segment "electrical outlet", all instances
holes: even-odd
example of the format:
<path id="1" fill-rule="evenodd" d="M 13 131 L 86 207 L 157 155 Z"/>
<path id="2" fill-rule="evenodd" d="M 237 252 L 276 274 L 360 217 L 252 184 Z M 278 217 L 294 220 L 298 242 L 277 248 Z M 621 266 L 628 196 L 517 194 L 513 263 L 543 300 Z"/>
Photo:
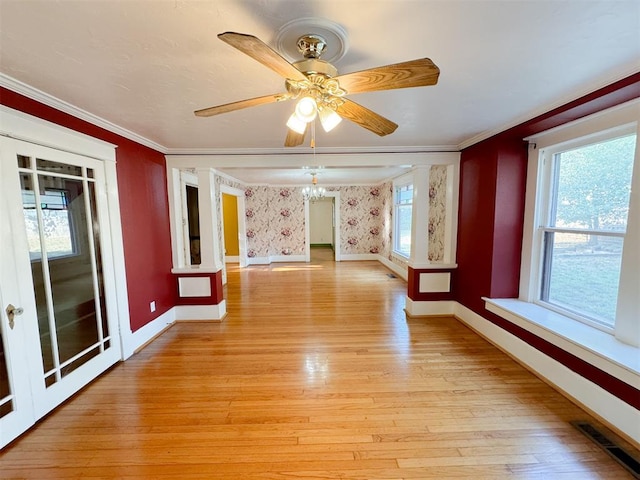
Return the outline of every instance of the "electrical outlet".
<path id="1" fill-rule="evenodd" d="M 155 312 L 156 310 L 156 303 L 155 301 L 151 301 L 150 304 L 150 310 L 151 312 Z"/>

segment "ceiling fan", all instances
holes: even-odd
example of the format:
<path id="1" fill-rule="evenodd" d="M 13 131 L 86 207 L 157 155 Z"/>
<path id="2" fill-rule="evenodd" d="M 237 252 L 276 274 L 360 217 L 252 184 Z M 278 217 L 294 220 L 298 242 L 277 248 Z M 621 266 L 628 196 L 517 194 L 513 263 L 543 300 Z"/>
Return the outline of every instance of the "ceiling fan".
<path id="1" fill-rule="evenodd" d="M 310 34 L 301 36 L 297 42 L 298 49 L 304 58 L 292 64 L 256 36 L 232 32 L 218 34 L 218 38 L 256 60 L 285 78 L 286 91 L 202 109 L 194 112 L 196 116 L 208 117 L 250 107 L 293 99 L 298 101 L 294 112 L 287 123 L 288 130 L 284 146 L 291 147 L 303 144 L 308 124 L 318 116 L 324 129 L 328 131 L 345 118 L 380 136 L 384 136 L 393 133 L 399 125 L 390 120 L 346 98 L 347 95 L 366 92 L 433 85 L 438 81 L 439 69 L 430 59 L 424 58 L 337 76 L 337 68 L 320 58 L 327 45 L 322 35 Z"/>

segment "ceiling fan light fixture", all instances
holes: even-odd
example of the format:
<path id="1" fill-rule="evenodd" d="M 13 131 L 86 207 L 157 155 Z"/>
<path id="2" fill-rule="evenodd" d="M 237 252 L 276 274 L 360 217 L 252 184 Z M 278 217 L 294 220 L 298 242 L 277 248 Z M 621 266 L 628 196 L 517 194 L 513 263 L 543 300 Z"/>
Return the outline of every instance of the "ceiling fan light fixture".
<path id="1" fill-rule="evenodd" d="M 307 123 L 299 118 L 295 111 L 289 118 L 286 124 L 288 128 L 289 128 L 302 136 L 304 134 L 306 129 Z"/>
<path id="2" fill-rule="evenodd" d="M 198 117 L 208 117 L 250 107 L 293 99 L 299 99 L 295 107 L 295 112 L 287 122 L 289 127 L 284 146 L 293 147 L 303 144 L 307 123 L 311 124 L 311 131 L 315 132 L 314 121 L 322 109 L 329 108 L 328 112 L 322 113 L 323 128 L 327 131 L 336 126 L 341 116 L 382 137 L 392 133 L 399 127 L 394 122 L 344 97 L 349 94 L 436 85 L 441 70 L 427 57 L 383 66 L 337 76 L 337 69 L 327 61 L 319 58 L 330 43 L 346 44 L 342 41 L 345 31 L 335 24 L 321 23 L 322 30 L 307 28 L 296 34 L 298 46 L 302 47 L 304 60 L 291 63 L 278 52 L 253 35 L 227 31 L 219 34 L 218 38 L 267 67 L 285 79 L 286 93 L 271 94 L 201 109 L 194 112 Z M 303 22 L 289 22 L 278 34 L 278 44 L 309 18 Z M 338 42 L 326 42 L 332 38 L 337 31 Z M 311 147 L 315 149 L 315 137 L 311 136 Z"/>
<path id="3" fill-rule="evenodd" d="M 343 119 L 332 109 L 328 107 L 323 107 L 319 112 L 320 121 L 324 130 L 328 133 L 336 127 Z"/>
<path id="4" fill-rule="evenodd" d="M 300 99 L 297 104 L 295 108 L 295 115 L 301 120 L 307 123 L 309 123 L 315 119 L 318 111 L 318 108 L 316 102 L 312 97 L 307 96 Z"/>

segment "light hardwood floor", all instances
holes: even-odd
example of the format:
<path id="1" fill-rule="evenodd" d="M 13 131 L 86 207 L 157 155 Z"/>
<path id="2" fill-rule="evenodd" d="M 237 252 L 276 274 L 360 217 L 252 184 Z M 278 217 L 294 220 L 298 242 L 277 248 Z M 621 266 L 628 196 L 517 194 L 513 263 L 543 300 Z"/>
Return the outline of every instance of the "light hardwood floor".
<path id="1" fill-rule="evenodd" d="M 0 454 L 0 477 L 36 479 L 108 478 L 141 479 L 491 479 L 629 479 L 627 472 L 567 422 L 576 419 L 590 419 L 587 414 L 453 318 L 406 319 L 403 311 L 406 284 L 376 262 L 333 262 L 331 255 L 315 249 L 311 264 L 277 264 L 228 270 L 227 317 L 222 323 L 178 323 L 134 357 L 116 367 L 90 385 Z"/>

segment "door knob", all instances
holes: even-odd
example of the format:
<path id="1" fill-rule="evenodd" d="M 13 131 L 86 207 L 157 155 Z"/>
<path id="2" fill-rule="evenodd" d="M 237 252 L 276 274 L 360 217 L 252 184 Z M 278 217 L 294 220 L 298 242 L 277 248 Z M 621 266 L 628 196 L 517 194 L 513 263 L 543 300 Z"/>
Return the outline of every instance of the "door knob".
<path id="1" fill-rule="evenodd" d="M 16 307 L 11 304 L 9 304 L 6 308 L 5 310 L 9 321 L 9 326 L 12 330 L 14 327 L 14 317 L 17 316 L 22 315 L 24 311 L 22 307 Z"/>

